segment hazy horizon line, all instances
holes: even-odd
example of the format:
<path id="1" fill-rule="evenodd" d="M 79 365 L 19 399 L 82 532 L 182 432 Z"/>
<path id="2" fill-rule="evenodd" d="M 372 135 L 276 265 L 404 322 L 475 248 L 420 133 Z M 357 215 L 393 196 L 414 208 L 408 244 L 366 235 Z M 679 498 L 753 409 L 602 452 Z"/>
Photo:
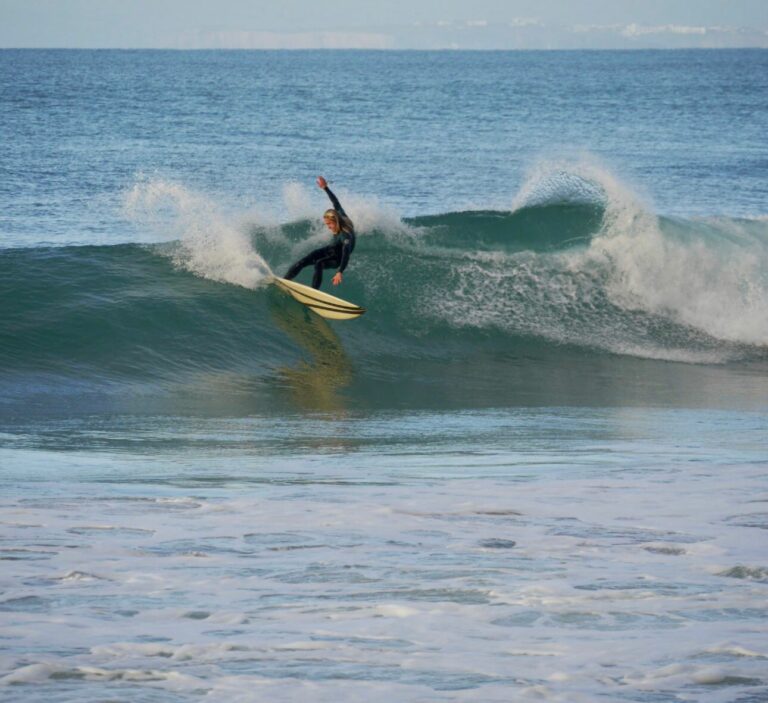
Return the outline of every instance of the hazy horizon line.
<path id="1" fill-rule="evenodd" d="M 255 47 L 251 48 L 231 47 L 204 47 L 184 48 L 164 46 L 143 46 L 127 47 L 107 46 L 89 47 L 67 46 L 0 46 L 0 51 L 132 51 L 205 52 L 358 52 L 379 53 L 404 52 L 456 52 L 582 52 L 586 51 L 603 52 L 670 52 L 693 51 L 707 52 L 712 51 L 768 51 L 768 46 L 745 46 L 717 47 L 704 46 L 660 47 L 637 46 L 621 47 L 530 47 L 508 48 L 493 47 L 483 48 L 439 47 L 430 48 L 406 47 L 388 47 L 376 48 L 354 47 L 345 48 L 341 47 Z"/>

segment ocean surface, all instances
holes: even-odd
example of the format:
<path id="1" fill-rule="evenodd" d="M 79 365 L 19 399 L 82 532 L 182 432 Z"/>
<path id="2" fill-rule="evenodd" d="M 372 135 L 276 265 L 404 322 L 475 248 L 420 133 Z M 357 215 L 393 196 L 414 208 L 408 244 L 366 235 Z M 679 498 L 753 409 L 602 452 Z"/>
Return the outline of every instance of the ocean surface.
<path id="1" fill-rule="evenodd" d="M 27 703 L 164 703 L 281 701 L 655 703 L 765 703 L 768 691 L 768 51 L 552 52 L 3 51 L 0 58 L 0 700 Z M 329 203 L 314 181 L 322 173 L 356 225 L 358 242 L 338 294 L 369 310 L 355 322 L 326 323 L 268 283 L 299 257 L 329 240 L 320 216 Z"/>

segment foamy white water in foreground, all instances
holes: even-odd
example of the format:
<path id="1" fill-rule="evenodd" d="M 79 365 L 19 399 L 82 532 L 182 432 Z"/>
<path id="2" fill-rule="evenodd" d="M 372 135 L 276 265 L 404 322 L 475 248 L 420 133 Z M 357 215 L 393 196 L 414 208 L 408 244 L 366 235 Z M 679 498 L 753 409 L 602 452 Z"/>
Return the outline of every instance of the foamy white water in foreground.
<path id="1" fill-rule="evenodd" d="M 100 426 L 52 423 L 7 440 L 1 454 L 0 699 L 10 701 L 511 701 L 765 701 L 768 697 L 767 417 L 763 414 L 719 411 L 558 409 L 283 419 L 195 420 L 122 420 Z M 65 437 L 69 451 L 47 451 L 45 438 Z"/>

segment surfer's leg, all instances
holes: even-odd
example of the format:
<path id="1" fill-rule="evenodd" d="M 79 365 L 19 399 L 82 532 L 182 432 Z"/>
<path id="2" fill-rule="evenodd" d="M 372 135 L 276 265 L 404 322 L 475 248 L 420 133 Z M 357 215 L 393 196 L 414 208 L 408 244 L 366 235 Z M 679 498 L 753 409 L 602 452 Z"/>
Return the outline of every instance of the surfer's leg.
<path id="1" fill-rule="evenodd" d="M 292 265 L 286 273 L 285 272 L 284 278 L 288 280 L 293 280 L 304 267 L 313 263 L 311 259 L 312 255 L 311 254 L 304 257 Z"/>
<path id="2" fill-rule="evenodd" d="M 323 284 L 323 261 L 318 261 L 315 265 L 315 272 L 312 277 L 312 287 L 317 291 Z"/>
<path id="3" fill-rule="evenodd" d="M 315 289 L 319 289 L 322 284 L 323 271 L 324 265 L 323 267 L 322 261 L 315 263 L 314 272 L 312 282 L 312 287 Z"/>
<path id="4" fill-rule="evenodd" d="M 334 250 L 331 255 L 320 259 L 315 262 L 315 269 L 312 284 L 312 288 L 319 289 L 322 283 L 323 274 L 323 270 L 327 268 L 337 268 L 339 265 L 339 258 Z"/>
<path id="5" fill-rule="evenodd" d="M 329 254 L 334 251 L 334 247 L 322 247 L 311 252 L 291 266 L 284 278 L 288 280 L 293 280 L 301 271 L 304 268 L 311 265 L 315 265 L 320 261 L 328 258 Z"/>

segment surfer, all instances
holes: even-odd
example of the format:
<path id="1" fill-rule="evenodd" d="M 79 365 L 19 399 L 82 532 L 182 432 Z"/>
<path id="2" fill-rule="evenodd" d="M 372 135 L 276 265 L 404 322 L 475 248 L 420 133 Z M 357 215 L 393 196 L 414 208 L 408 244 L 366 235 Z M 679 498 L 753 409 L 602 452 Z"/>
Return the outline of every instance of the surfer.
<path id="1" fill-rule="evenodd" d="M 326 192 L 333 206 L 324 213 L 323 217 L 325 224 L 334 236 L 333 244 L 312 251 L 294 264 L 283 277 L 288 280 L 293 280 L 304 267 L 314 265 L 314 273 L 312 281 L 312 288 L 319 289 L 322 283 L 323 270 L 336 267 L 337 271 L 332 280 L 333 285 L 337 286 L 342 282 L 343 274 L 355 245 L 355 234 L 353 224 L 345 212 L 337 198 L 329 188 L 325 178 L 320 175 L 317 179 L 318 186 Z"/>

